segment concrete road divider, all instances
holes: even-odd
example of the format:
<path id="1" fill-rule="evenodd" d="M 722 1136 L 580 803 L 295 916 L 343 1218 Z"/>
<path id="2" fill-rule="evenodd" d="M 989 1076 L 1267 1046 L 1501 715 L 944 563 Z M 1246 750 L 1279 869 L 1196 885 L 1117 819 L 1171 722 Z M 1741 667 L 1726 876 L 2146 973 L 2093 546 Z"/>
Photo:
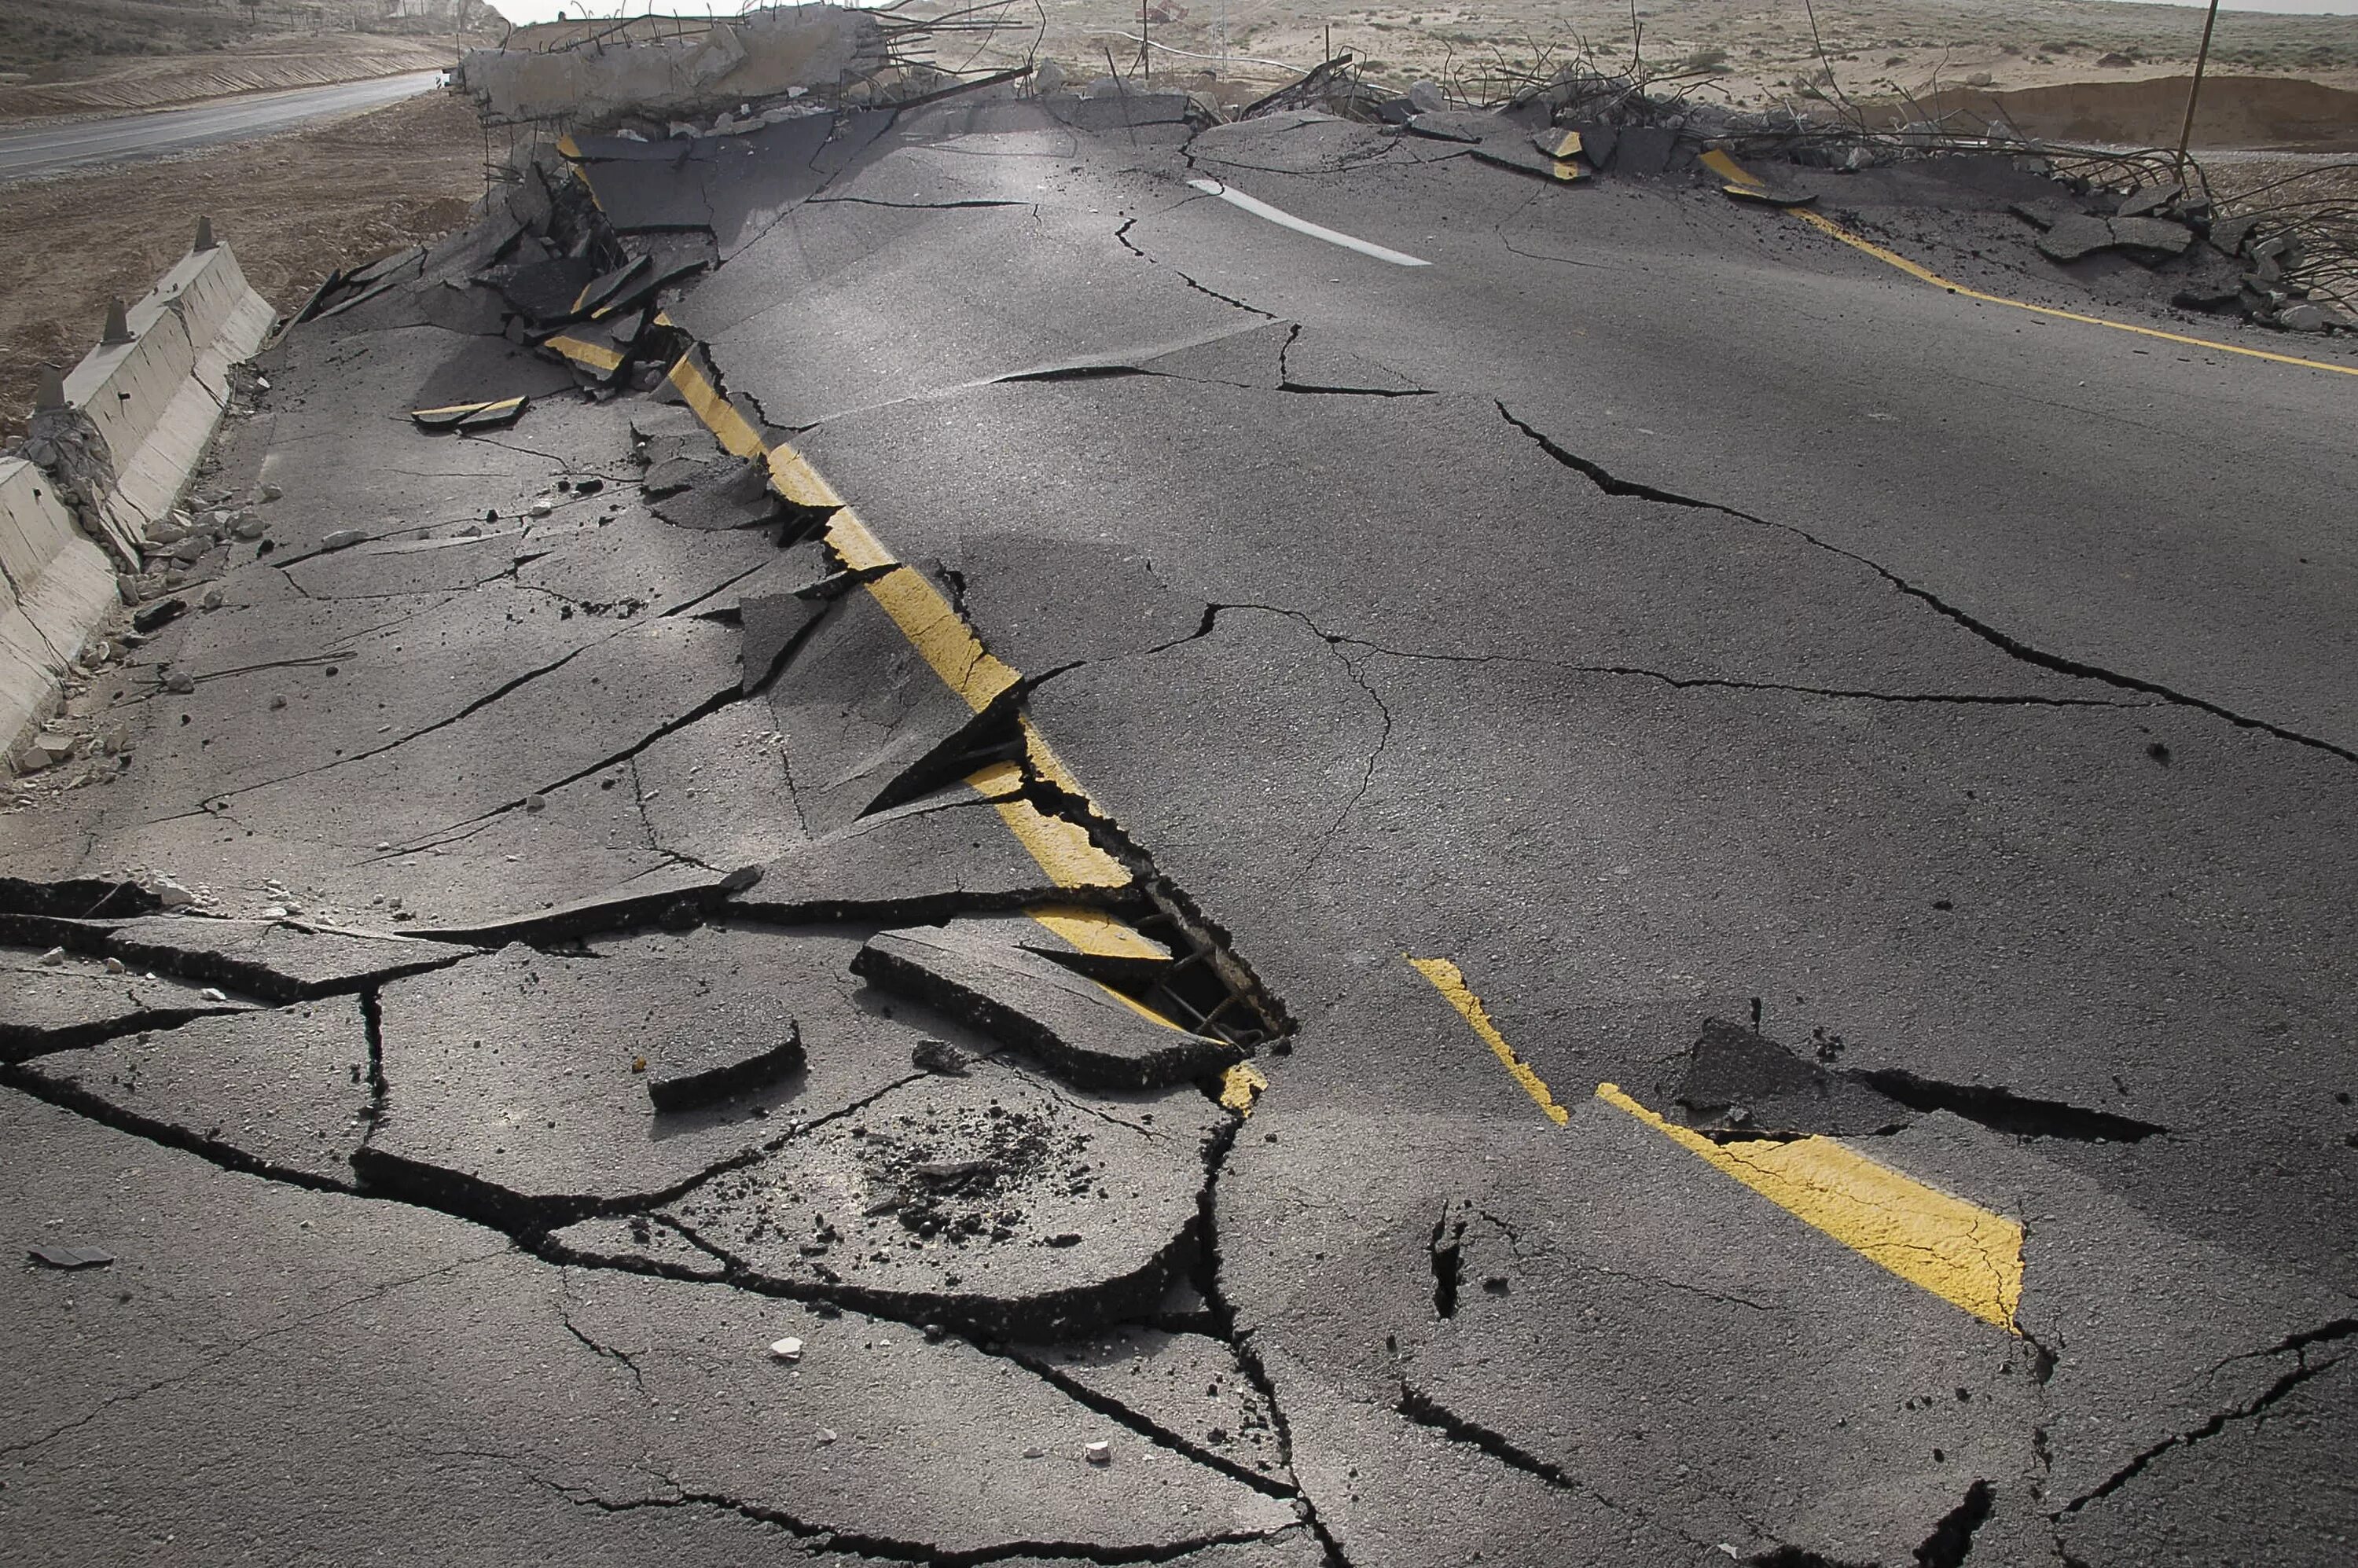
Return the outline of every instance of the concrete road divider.
<path id="1" fill-rule="evenodd" d="M 150 529 L 168 517 L 213 435 L 230 396 L 229 369 L 255 352 L 275 323 L 274 308 L 249 286 L 232 251 L 200 222 L 196 245 L 135 306 L 110 312 L 102 342 L 59 381 L 52 372 L 37 401 L 32 437 L 16 455 L 0 460 L 0 752 L 14 760 L 26 728 L 49 709 L 73 661 L 116 605 L 116 573 L 135 575 L 145 568 Z"/>

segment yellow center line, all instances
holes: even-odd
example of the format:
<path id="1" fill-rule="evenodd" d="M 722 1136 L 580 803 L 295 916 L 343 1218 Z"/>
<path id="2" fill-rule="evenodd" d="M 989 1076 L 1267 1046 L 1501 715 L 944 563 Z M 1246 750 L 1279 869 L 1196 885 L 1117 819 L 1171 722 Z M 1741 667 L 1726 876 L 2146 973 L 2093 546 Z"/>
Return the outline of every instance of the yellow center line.
<path id="1" fill-rule="evenodd" d="M 1131 877 L 1120 862 L 1091 841 L 1086 830 L 1077 824 L 1045 815 L 1021 795 L 1024 773 L 1014 762 L 997 762 L 968 775 L 966 783 L 991 800 L 1004 823 L 1056 885 L 1065 888 L 1118 888 L 1129 885 Z M 1103 925 L 1043 919 L 1041 923 L 1087 952 L 1126 957 L 1153 952 L 1141 938 L 1117 946 L 1098 945 L 1119 941 L 1106 935 Z"/>
<path id="2" fill-rule="evenodd" d="M 671 367 L 666 378 L 691 410 L 731 455 L 749 460 L 766 458 L 766 446 L 750 422 L 722 395 L 696 362 L 693 350 Z"/>
<path id="3" fill-rule="evenodd" d="M 2022 1288 L 2021 1225 L 1894 1170 L 1829 1137 L 1812 1136 L 1788 1142 L 1756 1141 L 1724 1145 L 1648 1110 L 1612 1084 L 1603 1084 L 1595 1096 L 1691 1152 L 1718 1170 L 1881 1267 L 1979 1318 L 2013 1332 Z"/>
<path id="4" fill-rule="evenodd" d="M 1559 1126 L 1567 1124 L 1569 1112 L 1553 1099 L 1548 1086 L 1508 1044 L 1490 1019 L 1479 999 L 1472 991 L 1457 966 L 1448 959 L 1407 957 L 1407 961 L 1433 984 L 1463 1017 L 1544 1114 Z"/>
<path id="5" fill-rule="evenodd" d="M 546 339 L 543 345 L 572 360 L 607 373 L 616 370 L 623 362 L 622 354 L 610 347 L 590 343 L 565 334 Z"/>
<path id="6" fill-rule="evenodd" d="M 697 364 L 693 350 L 673 366 L 667 377 L 690 409 L 732 455 L 763 460 L 778 492 L 797 504 L 832 510 L 825 530 L 828 545 L 848 570 L 882 572 L 863 586 L 937 676 L 979 714 L 1020 682 L 1020 674 L 987 651 L 959 613 L 921 572 L 901 561 L 815 469 L 787 444 L 768 445 Z M 1003 823 L 1055 884 L 1068 889 L 1125 887 L 1132 881 L 1126 866 L 1094 843 L 1081 826 L 1046 814 L 1021 795 L 1024 776 L 1019 764 L 1004 761 L 976 770 L 965 782 L 992 800 Z M 1034 920 L 1083 952 L 1110 957 L 1151 956 L 1160 949 L 1109 914 L 1058 905 L 1033 913 Z M 1025 715 L 1018 717 L 1030 763 L 1041 774 L 1096 814 L 1086 790 Z M 1223 1104 L 1243 1094 L 1242 1115 L 1266 1081 L 1247 1066 L 1241 1080 L 1233 1067 L 1224 1081 Z M 1191 1033 L 1184 1026 L 1119 989 L 1094 981 L 1109 995 L 1142 1018 L 1177 1033 Z M 666 315 L 657 313 L 658 325 L 674 326 Z"/>
<path id="7" fill-rule="evenodd" d="M 2127 323 L 2052 307 L 2043 306 L 1977 290 L 1947 278 L 1923 265 L 1868 240 L 1817 212 L 1797 208 L 1789 210 L 1790 215 L 1845 244 L 1924 283 L 1979 302 L 1999 305 L 2058 319 L 2095 326 L 2183 346 L 2357 377 L 2358 365 L 2341 364 L 2241 346 Z M 1714 148 L 1700 160 L 1716 175 L 1753 189 L 1764 189 L 1764 182 L 1739 166 L 1724 152 Z"/>

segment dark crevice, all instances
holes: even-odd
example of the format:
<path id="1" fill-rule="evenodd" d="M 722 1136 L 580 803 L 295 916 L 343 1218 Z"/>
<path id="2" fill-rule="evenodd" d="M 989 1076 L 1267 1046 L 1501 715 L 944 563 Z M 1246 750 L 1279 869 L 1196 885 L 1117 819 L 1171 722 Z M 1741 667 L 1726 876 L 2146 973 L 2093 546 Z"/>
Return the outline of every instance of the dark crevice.
<path id="1" fill-rule="evenodd" d="M 1436 1219 L 1428 1244 L 1432 1270 L 1434 1279 L 1433 1299 L 1436 1316 L 1442 1319 L 1453 1318 L 1456 1313 L 1462 1275 L 1464 1220 L 1450 1224 L 1445 1204 L 1444 1214 Z"/>
<path id="2" fill-rule="evenodd" d="M 1214 1449 L 1204 1447 L 1045 1363 L 1011 1355 L 1009 1358 L 1079 1404 L 1106 1416 L 1137 1434 L 1198 1465 L 1217 1471 L 1265 1495 L 1292 1500 L 1299 1495 L 1298 1488 L 1263 1475 Z"/>
<path id="3" fill-rule="evenodd" d="M 2063 1139 L 2084 1141 L 2135 1142 L 2169 1130 L 2166 1127 L 2108 1112 L 2088 1109 L 2063 1102 L 2023 1097 L 2000 1087 L 1949 1083 L 1925 1078 L 1903 1069 L 1878 1069 L 1844 1075 L 1919 1112 L 1947 1110 L 1996 1131 L 2024 1137 Z"/>
<path id="4" fill-rule="evenodd" d="M 38 1073 L 37 1065 L 0 1064 L 0 1084 L 100 1124 L 157 1144 L 196 1155 L 222 1169 L 307 1189 L 351 1194 L 351 1186 L 312 1173 L 279 1165 L 218 1140 L 185 1128 L 140 1115 L 75 1084 Z"/>
<path id="5" fill-rule="evenodd" d="M 229 1003 L 146 1008 L 120 1017 L 47 1028 L 0 1024 L 0 1064 L 30 1061 L 48 1054 L 95 1046 L 128 1035 L 172 1032 L 201 1019 L 249 1012 L 251 1008 Z"/>
<path id="6" fill-rule="evenodd" d="M 363 762 L 457 723 L 570 663 L 575 658 L 602 645 L 609 638 L 600 638 L 574 648 L 550 663 L 517 676 L 444 718 L 383 744 L 302 770 L 295 773 L 244 785 L 211 796 L 199 811 L 181 814 L 185 816 L 202 816 L 218 807 L 220 804 L 246 794 L 291 783 L 319 773 Z M 624 635 L 622 631 L 610 635 Z"/>
<path id="7" fill-rule="evenodd" d="M 2053 672 L 2158 697 L 2173 704 L 2192 708 L 2241 728 L 2254 730 L 2352 762 L 2358 762 L 2358 751 L 2246 715 L 2155 682 L 2035 648 L 1887 569 L 1869 557 L 1822 539 L 1792 524 L 1776 522 L 1717 503 L 1617 479 L 1599 465 L 1573 453 L 1496 402 L 1500 416 L 1558 462 L 1579 472 L 1606 494 L 1715 513 L 1791 534 L 1812 546 L 1860 565 L 1967 632 L 2018 661 Z"/>
<path id="8" fill-rule="evenodd" d="M 1961 1568 L 1970 1552 L 1974 1533 L 1991 1514 L 1996 1493 L 1988 1481 L 1976 1478 L 1957 1507 L 1941 1519 L 1926 1541 L 1913 1551 L 1913 1558 L 1923 1568 Z"/>
<path id="9" fill-rule="evenodd" d="M 1403 1382 L 1395 1409 L 1400 1417 L 1476 1449 L 1501 1463 L 1540 1480 L 1552 1487 L 1583 1496 L 1615 1512 L 1664 1529 L 1664 1523 L 1574 1478 L 1559 1466 L 1526 1451 L 1502 1434 L 1457 1415 L 1429 1396 Z M 1685 1538 L 1698 1546 L 1714 1545 L 1689 1535 Z M 1669 1526 L 1676 1533 L 1686 1535 L 1674 1526 Z"/>
<path id="10" fill-rule="evenodd" d="M 1642 666 L 1577 664 L 1510 654 L 1454 654 L 1398 647 L 1319 627 L 1306 612 L 1288 607 L 1253 602 L 1219 602 L 1207 605 L 1203 623 L 1193 633 L 1168 643 L 1109 655 L 1109 659 L 1146 657 L 1167 652 L 1208 635 L 1221 614 L 1236 610 L 1299 619 L 1330 644 L 1365 649 L 1370 653 L 1405 661 L 1473 665 L 1512 665 L 1567 673 L 1650 680 L 1675 690 L 1707 689 L 1790 693 L 1794 695 L 1903 704 L 2111 708 L 2140 708 L 2147 705 L 2095 697 L 2063 697 L 2032 694 L 1897 693 L 1863 688 L 1828 687 L 1714 676 L 1682 676 Z M 1083 659 L 1055 667 L 1030 680 L 1032 687 L 1100 661 Z"/>
<path id="11" fill-rule="evenodd" d="M 1170 270 L 1188 287 L 1248 313 L 1273 321 L 1281 319 L 1273 313 L 1258 308 L 1206 287 L 1186 274 L 1174 267 Z M 1129 238 L 1129 232 L 1139 220 L 1131 217 L 1124 221 L 1114 232 L 1114 237 L 1130 252 L 1151 265 L 1161 266 L 1165 265 L 1143 251 Z"/>
<path id="12" fill-rule="evenodd" d="M 2292 1351 L 2297 1364 L 2251 1400 L 2218 1412 L 2198 1428 L 2174 1435 L 2142 1451 L 2099 1485 L 2069 1502 L 2051 1518 L 2060 1519 L 2120 1490 L 2170 1451 L 2192 1447 L 2223 1433 L 2233 1422 L 2262 1417 L 2266 1411 L 2307 1381 L 2340 1363 L 2339 1355 L 2312 1361 L 2308 1347 L 2319 1340 L 2311 1337 Z M 2358 1329 L 2358 1325 L 2332 1333 L 2331 1325 L 2320 1338 L 2336 1340 Z"/>
<path id="13" fill-rule="evenodd" d="M 724 1494 L 677 1490 L 668 1497 L 613 1501 L 579 1488 L 535 1478 L 573 1505 L 615 1513 L 676 1508 L 708 1508 L 733 1512 L 800 1538 L 817 1541 L 831 1553 L 860 1555 L 884 1561 L 927 1564 L 936 1568 L 975 1568 L 1015 1559 L 1039 1559 L 1118 1565 L 1163 1563 L 1222 1546 L 1260 1543 L 1271 1538 L 1265 1533 L 1231 1531 L 1193 1538 L 1167 1545 L 1124 1548 L 1096 1543 L 1058 1541 L 1023 1541 L 976 1551 L 950 1552 L 923 1541 L 869 1535 L 806 1522 L 773 1507 Z"/>
<path id="14" fill-rule="evenodd" d="M 741 687 L 733 684 L 698 703 L 686 713 L 668 720 L 625 748 L 545 784 L 529 794 L 439 830 L 449 836 L 412 842 L 394 850 L 371 856 L 360 863 L 369 864 L 408 858 L 473 836 L 460 829 L 479 831 L 499 817 L 527 807 L 532 799 L 546 795 L 633 759 L 668 736 L 746 698 Z"/>
<path id="15" fill-rule="evenodd" d="M 0 876 L 0 916 L 17 915 L 61 919 L 126 918 L 159 912 L 161 900 L 132 881 L 96 878 L 84 878 L 43 881 Z"/>

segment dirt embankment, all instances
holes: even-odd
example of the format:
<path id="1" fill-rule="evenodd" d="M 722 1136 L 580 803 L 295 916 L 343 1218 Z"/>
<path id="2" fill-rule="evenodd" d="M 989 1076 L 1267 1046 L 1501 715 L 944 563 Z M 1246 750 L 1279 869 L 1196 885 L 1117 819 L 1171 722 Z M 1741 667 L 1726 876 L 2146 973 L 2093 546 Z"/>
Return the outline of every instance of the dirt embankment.
<path id="1" fill-rule="evenodd" d="M 458 57 L 449 40 L 342 34 L 327 39 L 308 36 L 258 40 L 236 49 L 176 57 L 137 58 L 92 65 L 54 81 L 0 84 L 0 122 L 128 113 L 251 92 L 294 88 L 449 67 Z"/>
<path id="2" fill-rule="evenodd" d="M 330 270 L 441 235 L 464 223 L 468 206 L 484 192 L 485 143 L 470 105 L 438 92 L 319 127 L 171 160 L 145 162 L 113 171 L 0 186 L 0 232 L 38 240 L 0 250 L 0 443 L 21 435 L 40 362 L 70 366 L 95 342 L 110 297 L 136 299 L 188 248 L 198 216 L 208 213 L 255 287 L 284 312 L 299 304 Z"/>
<path id="3" fill-rule="evenodd" d="M 1954 88 L 1920 101 L 1904 117 L 1914 118 L 1917 112 L 1938 119 L 1957 113 L 1990 124 L 2010 125 L 2033 137 L 2078 144 L 2104 144 L 2138 147 L 2175 146 L 2180 128 L 2191 77 L 2173 76 L 2126 81 L 2082 81 L 2008 92 Z M 2274 77 L 2223 76 L 2205 81 L 2194 124 L 2192 145 L 2198 147 L 2315 152 L 2358 151 L 2358 92 L 2303 80 Z"/>

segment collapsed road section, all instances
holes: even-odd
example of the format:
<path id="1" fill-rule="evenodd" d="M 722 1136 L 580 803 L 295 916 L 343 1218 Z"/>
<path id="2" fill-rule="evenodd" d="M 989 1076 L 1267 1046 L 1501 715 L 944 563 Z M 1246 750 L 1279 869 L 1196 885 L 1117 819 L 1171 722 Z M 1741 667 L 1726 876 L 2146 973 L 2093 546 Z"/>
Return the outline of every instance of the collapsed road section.
<path id="1" fill-rule="evenodd" d="M 2088 514 L 2068 482 L 1956 522 L 1972 440 L 2020 426 L 2022 397 L 1929 421 L 1899 371 L 1924 345 L 2058 396 L 2100 362 L 2166 420 L 2244 360 L 2137 364 L 2127 331 L 2058 340 L 2038 362 L 1966 306 L 1757 200 L 1679 128 L 1434 108 L 1392 128 L 1290 103 L 1217 127 L 1184 95 L 1065 96 L 834 74 L 702 119 L 550 126 L 464 233 L 336 276 L 236 385 L 231 432 L 197 500 L 260 525 L 205 535 L 171 603 L 59 721 L 118 738 L 42 773 L 0 821 L 0 1101 L 27 1251 L 0 1376 L 15 1410 L 0 1519 L 80 1559 L 271 1536 L 285 1555 L 1019 1563 L 2116 1563 L 2227 1554 L 2325 1562 L 2353 1523 L 2332 1459 L 2349 1435 L 2348 1087 L 2337 1089 L 2353 868 L 2333 834 L 2358 738 L 2331 661 L 2302 657 L 2315 607 L 2148 516 L 2129 549 L 2160 606 L 2191 577 L 2274 612 L 2234 660 L 2189 656 L 2134 597 L 2037 591 L 2043 518 Z M 1814 351 L 1845 359 L 1873 400 L 1833 435 L 1758 416 L 1762 384 L 1799 400 Z M 2275 450 L 2336 418 L 2330 357 L 2269 394 Z M 1852 449 L 1872 413 L 1911 421 L 1864 484 Z M 1739 169 L 1782 196 L 1815 177 L 1745 149 Z M 1867 319 L 1841 357 L 1792 325 Z M 1931 159 L 1877 189 L 1981 178 Z"/>

